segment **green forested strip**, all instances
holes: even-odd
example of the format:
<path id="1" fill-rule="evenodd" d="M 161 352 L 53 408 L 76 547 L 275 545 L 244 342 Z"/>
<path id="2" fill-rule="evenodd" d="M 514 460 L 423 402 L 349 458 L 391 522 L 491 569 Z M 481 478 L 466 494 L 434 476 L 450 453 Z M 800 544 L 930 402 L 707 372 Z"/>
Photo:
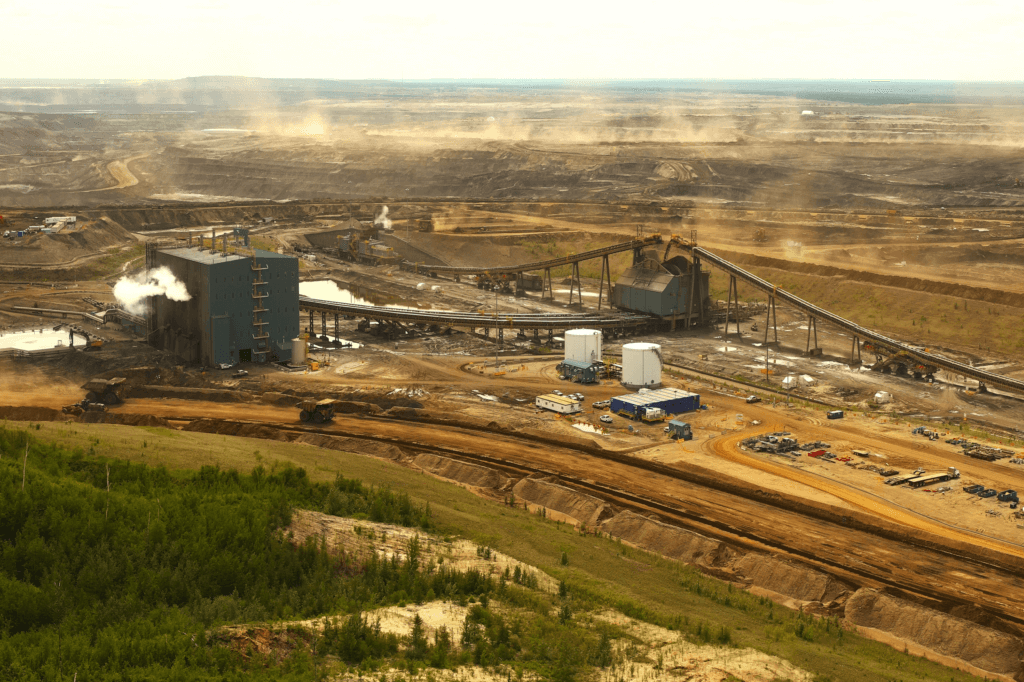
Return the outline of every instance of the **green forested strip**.
<path id="1" fill-rule="evenodd" d="M 302 468 L 268 472 L 259 466 L 248 476 L 207 466 L 198 472 L 173 474 L 164 469 L 89 456 L 37 441 L 24 431 L 0 430 L 0 679 L 55 679 L 61 674 L 84 680 L 120 677 L 125 670 L 136 670 L 132 678 L 161 677 L 169 669 L 190 669 L 189 678 L 245 669 L 242 658 L 220 646 L 207 646 L 204 633 L 211 624 L 312 616 L 349 611 L 433 591 L 477 593 L 481 577 L 450 574 L 425 576 L 414 563 L 376 562 L 357 565 L 345 557 L 331 557 L 313 542 L 294 547 L 283 531 L 295 506 L 410 526 L 429 527 L 429 511 L 411 504 L 407 496 L 339 477 L 333 485 L 312 483 Z M 283 669 L 263 671 L 271 676 L 289 674 Z"/>

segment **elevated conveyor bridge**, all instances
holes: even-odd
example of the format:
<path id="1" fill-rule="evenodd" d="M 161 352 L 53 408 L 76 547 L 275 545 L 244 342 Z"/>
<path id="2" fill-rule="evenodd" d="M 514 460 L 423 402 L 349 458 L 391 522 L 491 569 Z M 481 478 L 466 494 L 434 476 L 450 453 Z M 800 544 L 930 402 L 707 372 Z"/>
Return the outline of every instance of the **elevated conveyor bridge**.
<path id="1" fill-rule="evenodd" d="M 321 316 L 321 332 L 326 336 L 328 316 L 334 316 L 335 336 L 339 336 L 338 329 L 340 317 L 363 319 L 360 330 L 367 330 L 371 321 L 376 322 L 379 329 L 388 330 L 385 336 L 393 336 L 410 326 L 439 330 L 447 328 L 480 329 L 486 334 L 494 328 L 499 338 L 504 338 L 504 330 L 534 330 L 536 336 L 542 330 L 547 330 L 552 337 L 554 330 L 564 330 L 583 327 L 601 329 L 613 336 L 652 328 L 660 322 L 657 318 L 638 314 L 543 314 L 501 313 L 497 315 L 473 312 L 405 309 L 345 303 L 315 299 L 300 295 L 300 309 L 309 315 L 308 332 L 315 333 L 315 315 Z"/>
<path id="2" fill-rule="evenodd" d="M 877 357 L 875 368 L 885 371 L 896 366 L 919 377 L 932 375 L 939 369 L 978 381 L 981 389 L 991 385 L 1024 395 L 1024 381 L 971 366 L 896 340 L 848 320 L 785 291 L 690 241 L 674 236 L 669 243 L 690 252 L 696 267 L 702 261 L 719 268 L 730 276 L 730 290 L 729 309 L 726 316 L 726 333 L 729 334 L 729 325 L 738 318 L 731 315 L 734 294 L 738 306 L 737 280 L 743 281 L 768 295 L 768 320 L 765 326 L 765 344 L 770 343 L 768 337 L 770 328 L 775 330 L 774 343 L 778 343 L 777 327 L 774 321 L 776 300 L 786 303 L 808 315 L 808 335 L 807 352 L 813 355 L 822 352 L 817 343 L 817 321 L 821 321 L 852 335 L 851 361 L 859 364 L 861 348 L 873 351 Z M 737 320 L 735 333 L 739 334 L 739 325 Z"/>
<path id="3" fill-rule="evenodd" d="M 426 274 L 430 276 L 449 275 L 459 282 L 462 277 L 476 276 L 478 287 L 510 291 L 514 281 L 521 289 L 524 272 L 542 272 L 542 291 L 544 296 L 553 298 L 551 268 L 569 265 L 573 267 L 570 280 L 569 303 L 573 303 L 576 294 L 582 303 L 581 280 L 579 266 L 581 262 L 598 258 L 602 259 L 602 273 L 599 288 L 598 309 L 602 307 L 606 288 L 611 301 L 611 277 L 609 256 L 628 251 L 634 251 L 634 262 L 638 261 L 644 248 L 661 244 L 663 240 L 660 234 L 639 236 L 635 239 L 583 252 L 535 262 L 499 267 L 473 267 L 419 264 L 404 260 L 401 265 L 403 269 Z"/>

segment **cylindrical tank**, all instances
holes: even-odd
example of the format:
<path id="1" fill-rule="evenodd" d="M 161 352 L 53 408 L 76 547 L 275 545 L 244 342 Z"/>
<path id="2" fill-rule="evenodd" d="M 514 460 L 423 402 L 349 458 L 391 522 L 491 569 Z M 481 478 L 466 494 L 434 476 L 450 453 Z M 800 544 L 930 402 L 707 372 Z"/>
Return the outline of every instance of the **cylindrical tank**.
<path id="1" fill-rule="evenodd" d="M 566 330 L 565 337 L 565 360 L 584 362 L 598 362 L 602 360 L 602 335 L 599 330 L 585 329 Z"/>
<path id="2" fill-rule="evenodd" d="M 629 388 L 657 388 L 661 386 L 661 376 L 662 366 L 660 345 L 649 343 L 630 343 L 622 346 L 622 384 Z"/>
<path id="3" fill-rule="evenodd" d="M 307 351 L 306 340 L 300 337 L 292 339 L 292 355 L 291 364 L 300 366 L 305 364 Z"/>

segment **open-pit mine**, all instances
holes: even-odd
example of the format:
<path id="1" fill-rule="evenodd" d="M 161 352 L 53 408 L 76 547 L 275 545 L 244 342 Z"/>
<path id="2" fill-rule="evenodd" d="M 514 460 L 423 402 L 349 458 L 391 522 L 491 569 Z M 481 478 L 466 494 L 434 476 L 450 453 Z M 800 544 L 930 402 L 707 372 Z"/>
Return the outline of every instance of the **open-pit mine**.
<path id="1" fill-rule="evenodd" d="M 265 82 L 277 105 L 256 104 L 229 81 L 198 82 L 174 83 L 75 88 L 58 101 L 27 83 L 7 82 L 0 94 L 0 418 L 13 422 L 117 425 L 315 446 L 329 469 L 333 452 L 365 455 L 457 484 L 500 507 L 511 504 L 691 567 L 731 586 L 917 656 L 985 679 L 1024 680 L 1024 467 L 1024 167 L 1019 106 L 935 95 L 916 101 L 713 90 L 682 84 L 645 97 L 617 89 L 470 87 Z M 192 466 L 220 462 L 214 452 L 197 452 Z"/>

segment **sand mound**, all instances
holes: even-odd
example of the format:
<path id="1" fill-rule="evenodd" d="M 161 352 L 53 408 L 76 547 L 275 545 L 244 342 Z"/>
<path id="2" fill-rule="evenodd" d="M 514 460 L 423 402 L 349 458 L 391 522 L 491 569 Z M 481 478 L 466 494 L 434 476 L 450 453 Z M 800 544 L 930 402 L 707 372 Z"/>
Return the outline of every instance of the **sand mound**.
<path id="1" fill-rule="evenodd" d="M 902 640 L 915 643 L 941 655 L 954 658 L 987 672 L 1010 676 L 1024 672 L 1024 642 L 1010 635 L 937 611 L 865 588 L 857 591 L 846 604 L 845 615 L 848 620 L 858 626 L 879 630 Z"/>
<path id="2" fill-rule="evenodd" d="M 510 479 L 494 469 L 457 461 L 449 458 L 428 454 L 418 454 L 413 461 L 416 466 L 437 476 L 475 487 L 494 489 L 501 489 L 508 485 Z"/>
<path id="3" fill-rule="evenodd" d="M 146 414 L 95 412 L 84 412 L 77 420 L 86 423 L 101 423 L 139 426 L 170 427 L 168 421 L 164 418 Z"/>
<path id="4" fill-rule="evenodd" d="M 610 513 L 608 506 L 600 500 L 567 487 L 541 479 L 527 478 L 518 482 L 513 489 L 515 496 L 533 506 L 545 508 L 549 516 L 556 518 L 560 515 L 575 523 L 590 527 L 596 527 L 604 516 Z"/>
<path id="5" fill-rule="evenodd" d="M 428 416 L 428 412 L 422 408 L 404 407 L 395 406 L 389 409 L 383 414 L 385 416 L 403 419 L 421 419 Z"/>
<path id="6" fill-rule="evenodd" d="M 660 554 L 666 557 L 690 563 L 697 563 L 701 558 L 717 555 L 723 546 L 722 543 L 690 531 L 652 520 L 630 511 L 625 511 L 601 523 L 601 527 L 603 531 L 636 547 Z"/>
<path id="7" fill-rule="evenodd" d="M 56 421 L 72 418 L 64 414 L 59 410 L 50 408 L 26 406 L 0 406 L 0 419 L 5 419 L 15 421 Z"/>
<path id="8" fill-rule="evenodd" d="M 350 401 L 335 401 L 335 409 L 336 413 L 345 414 L 381 414 L 384 410 L 378 405 L 364 402 Z"/>
<path id="9" fill-rule="evenodd" d="M 274 392 L 266 392 L 261 395 L 260 400 L 262 402 L 273 406 L 286 407 L 293 407 L 299 402 L 299 398 L 284 393 Z"/>
<path id="10" fill-rule="evenodd" d="M 833 603 L 848 593 L 850 588 L 829 575 L 795 564 L 788 563 L 770 555 L 751 553 L 743 556 L 734 562 L 733 567 L 738 574 L 755 586 L 802 601 L 809 602 Z"/>
<path id="11" fill-rule="evenodd" d="M 184 400 L 199 400 L 217 402 L 248 402 L 249 395 L 236 390 L 189 387 L 163 386 L 146 385 L 137 387 L 132 390 L 132 397 L 141 398 L 168 398 Z"/>
<path id="12" fill-rule="evenodd" d="M 408 454 L 396 446 L 375 441 L 313 433 L 306 433 L 280 430 L 273 427 L 259 424 L 237 422 L 217 419 L 199 419 L 189 423 L 181 430 L 261 439 L 304 444 L 327 449 L 363 454 L 390 459 L 397 459 Z"/>

